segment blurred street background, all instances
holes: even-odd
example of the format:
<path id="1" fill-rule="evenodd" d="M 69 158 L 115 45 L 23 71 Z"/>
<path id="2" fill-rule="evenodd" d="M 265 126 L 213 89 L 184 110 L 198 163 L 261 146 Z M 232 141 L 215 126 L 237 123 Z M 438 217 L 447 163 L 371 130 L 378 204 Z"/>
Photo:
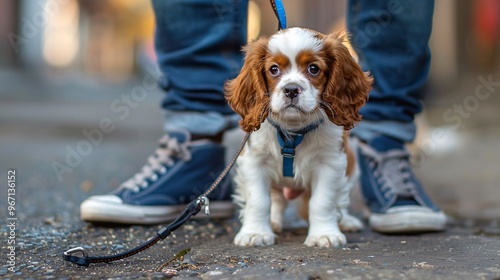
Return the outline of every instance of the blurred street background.
<path id="1" fill-rule="evenodd" d="M 35 221 L 49 218 L 64 221 L 79 221 L 79 203 L 89 195 L 106 193 L 114 189 L 143 165 L 162 134 L 162 117 L 159 103 L 164 93 L 152 85 L 159 74 L 156 68 L 153 46 L 154 18 L 149 0 L 105 0 L 101 1 L 53 0 L 1 0 L 0 5 L 0 183 L 5 187 L 7 168 L 17 169 L 17 188 L 18 214 L 21 219 Z M 431 44 L 433 59 L 429 82 L 425 90 L 425 112 L 418 117 L 419 129 L 418 140 L 410 147 L 415 155 L 413 165 L 431 196 L 451 217 L 466 221 L 500 221 L 500 11 L 500 0 L 437 0 Z M 310 27 L 324 33 L 340 30 L 344 24 L 345 1 L 294 0 L 284 1 L 290 26 Z M 275 32 L 277 22 L 267 0 L 250 1 L 249 18 L 249 40 Z M 238 143 L 240 134 L 236 132 L 225 140 L 230 143 Z M 0 210 L 2 217 L 6 214 L 6 202 L 2 198 Z M 214 9 L 224 9 L 218 3 L 214 0 Z"/>

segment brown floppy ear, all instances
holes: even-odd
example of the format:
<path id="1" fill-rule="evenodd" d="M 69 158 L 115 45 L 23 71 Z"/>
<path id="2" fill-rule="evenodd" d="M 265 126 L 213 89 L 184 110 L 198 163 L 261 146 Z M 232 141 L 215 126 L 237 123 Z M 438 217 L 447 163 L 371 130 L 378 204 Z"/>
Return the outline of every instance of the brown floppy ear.
<path id="1" fill-rule="evenodd" d="M 330 66 L 329 65 L 328 81 L 324 92 L 322 98 L 331 108 L 324 108 L 327 115 L 331 122 L 339 126 L 343 126 L 345 130 L 353 129 L 355 123 L 361 121 L 360 109 L 366 103 L 373 81 L 368 72 L 363 72 L 359 65 L 350 54 L 346 46 L 342 43 L 347 40 L 347 34 L 342 33 L 335 35 L 329 35 L 324 38 L 324 49 L 326 57 L 328 57 Z"/>
<path id="2" fill-rule="evenodd" d="M 242 129 L 247 132 L 251 132 L 260 128 L 260 124 L 264 121 L 267 116 L 269 101 L 269 95 L 266 84 L 265 71 L 264 65 L 267 52 L 267 39 L 263 38 L 249 44 L 244 48 L 245 56 L 245 62 L 239 74 L 235 79 L 228 81 L 225 85 L 225 97 L 232 109 L 242 117 L 239 123 Z"/>

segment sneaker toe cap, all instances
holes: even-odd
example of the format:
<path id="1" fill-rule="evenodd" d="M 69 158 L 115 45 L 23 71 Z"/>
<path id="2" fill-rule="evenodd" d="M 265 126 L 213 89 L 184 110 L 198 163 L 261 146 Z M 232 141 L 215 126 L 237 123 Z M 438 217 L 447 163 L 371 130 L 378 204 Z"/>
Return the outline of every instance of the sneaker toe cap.
<path id="1" fill-rule="evenodd" d="M 422 213 L 420 214 L 427 213 L 434 213 L 436 214 L 442 212 L 440 211 L 435 211 L 427 207 L 422 206 L 418 205 L 401 205 L 399 206 L 394 206 L 389 208 L 386 212 L 387 214 L 406 213 Z"/>
<path id="2" fill-rule="evenodd" d="M 386 212 L 381 214 L 377 213 L 373 213 L 370 215 L 369 222 L 372 228 L 376 231 L 384 233 L 414 233 L 438 231 L 444 230 L 446 226 L 446 214 L 441 211 L 435 211 L 427 207 L 412 205 L 406 205 L 404 206 L 396 206 L 389 208 Z"/>
<path id="3" fill-rule="evenodd" d="M 82 205 L 88 203 L 100 202 L 110 204 L 123 204 L 123 200 L 119 197 L 115 195 L 93 195 L 95 196 L 91 196 L 82 203 Z"/>

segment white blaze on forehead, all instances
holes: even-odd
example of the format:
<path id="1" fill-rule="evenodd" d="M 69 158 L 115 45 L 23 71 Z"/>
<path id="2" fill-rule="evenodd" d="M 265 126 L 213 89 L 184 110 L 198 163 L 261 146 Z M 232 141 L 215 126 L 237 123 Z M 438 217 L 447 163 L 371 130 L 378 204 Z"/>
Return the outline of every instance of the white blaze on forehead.
<path id="1" fill-rule="evenodd" d="M 306 50 L 318 51 L 322 49 L 323 44 L 321 40 L 315 37 L 314 33 L 306 29 L 298 28 L 291 28 L 280 31 L 271 37 L 268 44 L 269 51 L 274 54 L 281 53 L 287 56 L 294 62 L 296 57 L 299 52 Z"/>
<path id="2" fill-rule="evenodd" d="M 286 108 L 290 103 L 283 90 L 287 85 L 292 83 L 300 86 L 303 90 L 295 102 L 296 106 L 307 112 L 312 112 L 317 106 L 317 97 L 319 94 L 318 90 L 311 84 L 303 72 L 303 69 L 299 69 L 297 61 L 297 57 L 300 52 L 309 50 L 313 52 L 321 51 L 323 44 L 322 40 L 316 37 L 316 33 L 305 29 L 297 28 L 293 28 L 280 31 L 271 37 L 268 43 L 268 50 L 271 55 L 284 55 L 290 60 L 290 66 L 286 69 L 282 69 L 278 82 L 272 92 L 270 106 L 273 112 L 278 112 Z M 291 114 L 295 117 L 304 117 L 301 113 L 293 112 L 293 109 Z"/>

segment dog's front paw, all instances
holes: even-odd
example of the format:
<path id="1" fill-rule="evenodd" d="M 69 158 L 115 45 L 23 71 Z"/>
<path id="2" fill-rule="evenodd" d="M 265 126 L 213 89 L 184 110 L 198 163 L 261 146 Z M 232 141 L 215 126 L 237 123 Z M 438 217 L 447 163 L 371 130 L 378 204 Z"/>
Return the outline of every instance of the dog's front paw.
<path id="1" fill-rule="evenodd" d="M 344 232 L 354 232 L 359 231 L 363 229 L 363 223 L 356 217 L 347 213 L 344 213 L 342 219 L 339 224 L 340 229 Z"/>
<path id="2" fill-rule="evenodd" d="M 326 234 L 318 235 L 308 235 L 304 243 L 306 246 L 313 247 L 315 246 L 320 247 L 337 247 L 344 246 L 346 243 L 346 239 L 345 235 L 339 232 L 339 233 Z"/>
<path id="3" fill-rule="evenodd" d="M 264 246 L 273 245 L 275 242 L 275 235 L 271 232 L 265 232 L 261 233 L 241 231 L 235 236 L 234 243 L 235 245 L 244 246 Z"/>

